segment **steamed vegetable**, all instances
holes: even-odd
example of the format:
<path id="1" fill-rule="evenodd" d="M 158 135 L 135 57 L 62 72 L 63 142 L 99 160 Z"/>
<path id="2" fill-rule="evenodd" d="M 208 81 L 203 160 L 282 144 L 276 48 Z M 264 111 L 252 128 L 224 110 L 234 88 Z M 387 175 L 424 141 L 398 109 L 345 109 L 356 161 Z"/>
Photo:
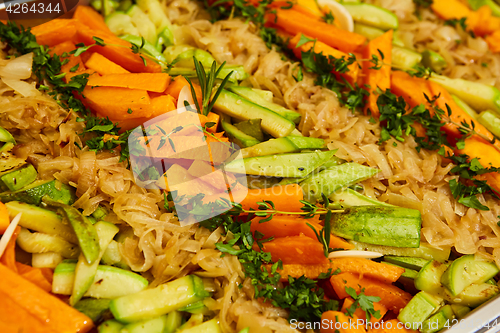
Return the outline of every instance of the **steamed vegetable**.
<path id="1" fill-rule="evenodd" d="M 268 22 L 274 22 L 274 24 L 289 33 L 295 35 L 301 33 L 312 38 L 316 38 L 320 41 L 332 47 L 348 53 L 358 50 L 366 40 L 365 37 L 354 33 L 343 30 L 314 18 L 309 17 L 294 9 L 289 10 L 281 9 L 276 9 L 275 13 L 269 15 L 267 19 Z"/>

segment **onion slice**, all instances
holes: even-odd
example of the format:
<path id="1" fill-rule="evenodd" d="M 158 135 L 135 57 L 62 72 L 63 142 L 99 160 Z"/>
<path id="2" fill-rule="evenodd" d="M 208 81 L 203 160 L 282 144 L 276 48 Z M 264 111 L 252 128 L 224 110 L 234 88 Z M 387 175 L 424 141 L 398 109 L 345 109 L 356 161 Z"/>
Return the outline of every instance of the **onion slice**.
<path id="1" fill-rule="evenodd" d="M 326 6 L 330 10 L 334 17 L 335 21 L 339 23 L 340 27 L 345 30 L 352 32 L 354 29 L 354 24 L 353 19 L 351 15 L 344 6 L 333 0 L 317 0 L 318 5 L 322 10 Z"/>
<path id="2" fill-rule="evenodd" d="M 9 242 L 12 237 L 15 230 L 20 220 L 22 213 L 20 213 L 16 215 L 7 228 L 5 232 L 0 240 L 0 258 L 1 258 Z"/>
<path id="3" fill-rule="evenodd" d="M 8 78 L 0 77 L 5 84 L 24 97 L 33 97 L 40 96 L 41 94 L 33 85 L 24 81 L 22 81 L 18 79 L 12 79 Z"/>
<path id="4" fill-rule="evenodd" d="M 181 90 L 178 97 L 177 104 L 177 108 L 180 109 L 181 109 L 185 107 L 184 101 L 188 101 L 189 105 L 193 105 L 194 104 L 194 100 L 192 95 L 190 85 L 185 85 Z"/>
<path id="5" fill-rule="evenodd" d="M 32 73 L 33 53 L 29 53 L 8 61 L 6 65 L 0 68 L 0 75 L 4 78 L 11 79 L 24 80 L 30 78 Z"/>
<path id="6" fill-rule="evenodd" d="M 382 257 L 384 255 L 382 254 L 377 252 L 369 251 L 349 250 L 345 250 L 347 251 L 335 251 L 330 253 L 328 257 L 329 258 L 346 258 L 344 257 L 361 258 L 370 259 Z"/>

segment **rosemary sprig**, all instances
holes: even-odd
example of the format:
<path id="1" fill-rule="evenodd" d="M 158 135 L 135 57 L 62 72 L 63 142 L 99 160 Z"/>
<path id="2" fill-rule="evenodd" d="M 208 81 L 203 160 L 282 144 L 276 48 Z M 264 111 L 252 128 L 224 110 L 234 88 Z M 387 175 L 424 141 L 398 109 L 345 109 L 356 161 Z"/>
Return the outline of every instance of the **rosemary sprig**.
<path id="1" fill-rule="evenodd" d="M 207 74 L 202 64 L 194 56 L 193 59 L 197 75 L 198 80 L 201 87 L 202 93 L 202 105 L 200 106 L 198 101 L 194 87 L 190 79 L 186 77 L 190 85 L 191 91 L 198 113 L 202 114 L 206 116 L 211 110 L 216 100 L 222 91 L 224 87 L 228 81 L 233 72 L 232 71 L 224 78 L 219 86 L 216 91 L 212 98 L 212 93 L 216 79 L 225 64 L 225 62 L 218 67 L 218 69 L 215 60 L 212 64 L 210 72 Z"/>

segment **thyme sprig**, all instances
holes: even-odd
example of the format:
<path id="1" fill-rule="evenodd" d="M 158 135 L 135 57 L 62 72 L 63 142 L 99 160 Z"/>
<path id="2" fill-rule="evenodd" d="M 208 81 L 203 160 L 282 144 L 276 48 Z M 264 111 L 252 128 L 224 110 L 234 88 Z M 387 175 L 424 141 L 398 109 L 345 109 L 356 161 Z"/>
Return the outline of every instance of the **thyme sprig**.
<path id="1" fill-rule="evenodd" d="M 241 205 L 224 200 L 206 204 L 202 202 L 203 195 L 199 195 L 190 199 L 190 206 L 186 211 L 197 214 L 197 218 L 203 214 L 207 215 L 221 208 L 226 209 L 231 208 L 215 216 L 202 221 L 200 225 L 212 231 L 220 227 L 224 229 L 224 234 L 233 236 L 222 242 L 216 243 L 216 248 L 224 254 L 236 255 L 242 265 L 246 277 L 250 279 L 255 291 L 255 298 L 260 298 L 269 302 L 274 306 L 289 310 L 289 320 L 295 319 L 309 321 L 319 321 L 323 312 L 338 309 L 338 302 L 324 299 L 324 290 L 320 288 L 317 281 L 309 279 L 304 276 L 297 278 L 289 277 L 287 283 L 283 286 L 277 289 L 278 283 L 282 279 L 278 271 L 284 267 L 281 261 L 273 262 L 270 253 L 261 251 L 263 244 L 273 238 L 263 239 L 263 235 L 258 232 L 251 233 L 251 219 L 256 216 L 271 218 L 276 214 L 293 214 L 298 212 L 286 212 L 276 210 L 274 202 L 268 201 L 258 202 L 259 210 L 244 210 Z M 304 206 L 299 214 L 305 217 L 314 214 L 328 214 L 328 210 L 303 202 Z M 165 196 L 165 207 L 172 210 L 167 200 L 176 200 L 176 194 L 172 192 L 169 197 Z M 320 279 L 328 279 L 331 275 L 340 273 L 330 271 L 326 274 L 321 274 Z M 261 219 L 260 222 L 265 223 L 266 219 Z M 320 234 L 328 234 L 322 230 Z"/>

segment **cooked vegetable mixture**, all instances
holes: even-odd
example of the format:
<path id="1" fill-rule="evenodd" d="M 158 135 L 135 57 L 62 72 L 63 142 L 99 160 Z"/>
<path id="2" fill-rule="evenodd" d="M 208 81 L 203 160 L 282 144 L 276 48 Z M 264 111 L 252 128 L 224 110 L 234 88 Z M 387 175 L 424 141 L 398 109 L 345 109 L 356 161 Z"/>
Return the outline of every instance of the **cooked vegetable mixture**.
<path id="1" fill-rule="evenodd" d="M 437 332 L 450 327 L 500 292 L 500 143 L 500 4 L 495 1 L 429 0 L 296 0 L 290 1 L 92 0 L 88 6 L 78 6 L 70 19 L 55 19 L 31 28 L 0 21 L 0 332 L 188 333 L 193 332 L 320 332 L 324 333 Z"/>

